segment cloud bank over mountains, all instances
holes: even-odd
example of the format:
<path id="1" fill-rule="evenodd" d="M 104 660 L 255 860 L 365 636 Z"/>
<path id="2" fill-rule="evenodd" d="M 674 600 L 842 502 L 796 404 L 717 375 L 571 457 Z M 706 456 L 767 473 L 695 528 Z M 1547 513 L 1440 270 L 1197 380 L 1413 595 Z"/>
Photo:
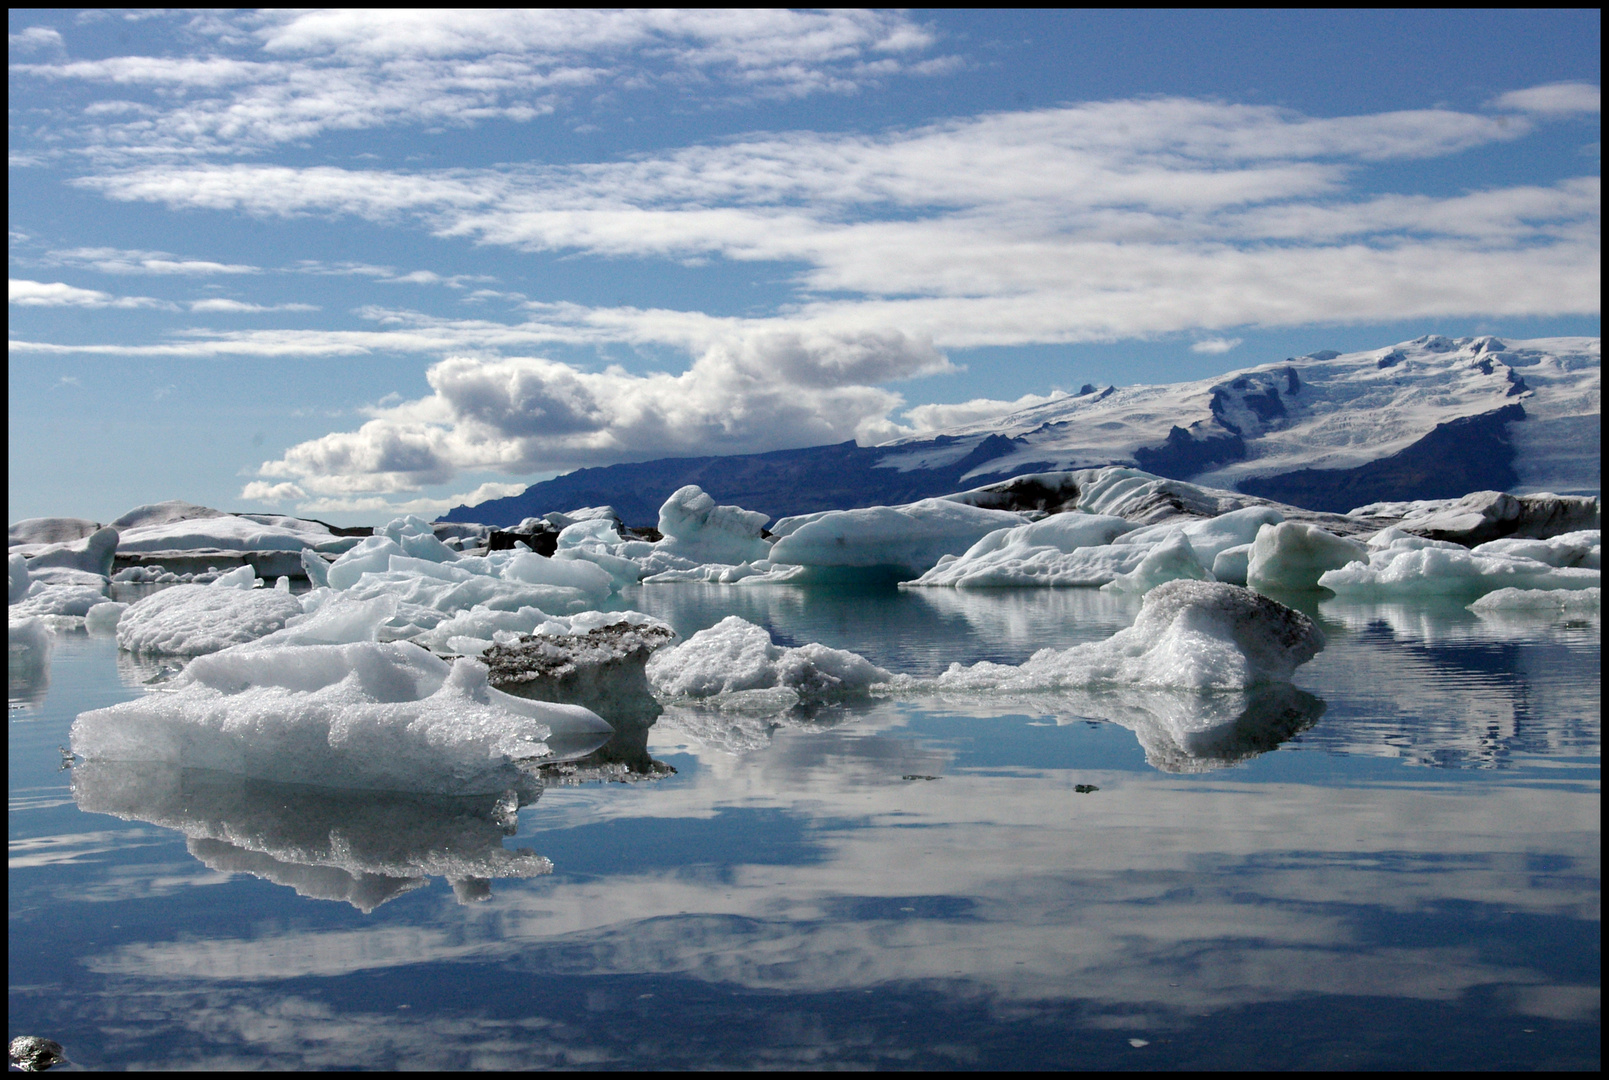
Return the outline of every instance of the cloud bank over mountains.
<path id="1" fill-rule="evenodd" d="M 1600 111 L 1597 85 L 1562 83 L 1498 90 L 1482 109 L 1425 108 L 1336 117 L 1180 95 L 1078 102 L 859 132 L 768 131 L 572 164 L 519 163 L 450 168 L 305 164 L 277 151 L 339 132 L 435 125 L 473 126 L 576 113 L 597 96 L 672 92 L 702 102 L 861 94 L 893 80 L 941 75 L 965 64 L 916 18 L 895 12 L 487 12 L 199 14 L 182 27 L 193 54 L 69 59 L 56 31 L 13 33 L 12 80 L 60 93 L 59 127 L 13 143 L 13 164 L 70 168 L 72 185 L 118 203 L 263 221 L 355 222 L 477 248 L 627 264 L 766 264 L 784 275 L 785 299 L 739 316 L 628 303 L 600 306 L 497 288 L 493 277 L 318 262 L 281 270 L 158 251 L 87 247 L 56 252 L 52 265 L 113 274 L 251 280 L 289 273 L 366 274 L 375 281 L 451 287 L 467 302 L 504 306 L 466 319 L 399 305 L 363 305 L 352 326 L 173 327 L 157 341 L 12 340 L 12 354 L 217 358 L 397 355 L 428 359 L 428 396 L 372 409 L 362 427 L 302 442 L 260 466 L 249 496 L 360 498 L 413 492 L 482 469 L 516 476 L 668 454 L 739 452 L 910 434 L 1034 403 L 1026 399 L 911 406 L 888 384 L 955 370 L 947 351 L 1192 335 L 1197 353 L 1227 352 L 1246 328 L 1599 312 L 1601 191 L 1596 174 L 1538 183 L 1484 183 L 1476 170 L 1455 193 L 1393 192 L 1393 172 L 1482 150 L 1509 155 L 1542 126 Z M 13 304 L 157 308 L 164 302 L 30 278 L 11 281 Z M 683 368 L 641 371 L 542 357 L 557 346 L 671 351 Z M 164 310 L 213 314 L 317 311 L 321 305 L 202 297 Z"/>

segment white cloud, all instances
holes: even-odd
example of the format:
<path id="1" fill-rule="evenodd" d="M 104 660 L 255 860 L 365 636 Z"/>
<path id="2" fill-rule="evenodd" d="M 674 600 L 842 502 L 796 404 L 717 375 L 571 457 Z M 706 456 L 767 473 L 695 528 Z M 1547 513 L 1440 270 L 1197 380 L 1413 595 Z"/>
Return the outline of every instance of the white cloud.
<path id="1" fill-rule="evenodd" d="M 59 31 L 46 27 L 35 26 L 27 28 L 19 33 L 8 33 L 8 51 L 31 52 L 43 49 L 62 49 L 63 41 Z"/>
<path id="2" fill-rule="evenodd" d="M 1216 355 L 1226 353 L 1239 346 L 1243 340 L 1239 338 L 1218 338 L 1201 339 L 1190 346 L 1191 352 Z"/>
<path id="3" fill-rule="evenodd" d="M 263 305 L 222 298 L 213 298 L 189 302 L 189 311 L 196 313 L 257 313 L 279 311 L 289 311 L 308 312 L 321 310 L 318 306 L 302 303 L 286 303 L 271 305 Z"/>
<path id="4" fill-rule="evenodd" d="M 306 493 L 294 483 L 269 484 L 261 481 L 251 481 L 244 485 L 240 495 L 243 499 L 274 504 L 279 504 L 306 497 Z"/>
<path id="5" fill-rule="evenodd" d="M 177 310 L 177 306 L 168 301 L 147 297 L 120 297 L 96 290 L 84 289 L 58 282 L 45 283 L 23 279 L 9 279 L 9 302 L 18 306 L 112 308 L 154 308 L 166 310 Z"/>
<path id="6" fill-rule="evenodd" d="M 935 43 L 932 34 L 903 13 L 870 11 L 505 9 L 482 11 L 444 10 L 217 13 L 192 19 L 188 32 L 211 38 L 216 55 L 185 57 L 126 56 L 55 63 L 14 63 L 13 76 L 45 80 L 69 80 L 145 89 L 154 92 L 155 114 L 81 132 L 98 154 L 243 150 L 311 138 L 325 132 L 395 125 L 471 124 L 493 119 L 527 121 L 565 106 L 578 92 L 662 85 L 691 96 L 707 86 L 721 97 L 797 98 L 819 93 L 849 93 L 903 73 L 930 74 L 946 68 L 921 55 Z"/>
<path id="7" fill-rule="evenodd" d="M 1576 114 L 1593 114 L 1601 112 L 1601 90 L 1598 85 L 1575 82 L 1561 82 L 1504 93 L 1493 100 L 1494 107 L 1553 116 Z"/>
<path id="8" fill-rule="evenodd" d="M 887 438 L 940 431 L 991 419 L 1068 397 L 1065 391 L 1054 391 L 1047 395 L 1026 394 L 1013 401 L 978 398 L 956 404 L 927 404 L 907 409 L 905 415 L 910 424 L 890 427 Z"/>
<path id="9" fill-rule="evenodd" d="M 493 469 L 516 475 L 616 460 L 682 454 L 732 453 L 833 442 L 883 433 L 887 415 L 902 399 L 874 384 L 944 369 L 946 362 L 929 344 L 897 334 L 828 335 L 778 331 L 715 341 L 684 374 L 633 375 L 615 367 L 596 373 L 547 359 L 520 357 L 485 360 L 455 356 L 432 366 L 426 376 L 434 393 L 421 399 L 370 411 L 373 417 L 356 431 L 335 433 L 297 445 L 259 470 L 264 477 L 292 476 L 311 492 L 327 495 L 406 492 L 447 481 L 460 470 Z"/>
<path id="10" fill-rule="evenodd" d="M 180 259 L 166 252 L 102 248 L 81 248 L 53 251 L 48 254 L 52 261 L 91 268 L 110 274 L 202 275 L 226 274 L 232 275 L 261 273 L 260 267 L 241 264 L 230 264 L 201 260 Z"/>

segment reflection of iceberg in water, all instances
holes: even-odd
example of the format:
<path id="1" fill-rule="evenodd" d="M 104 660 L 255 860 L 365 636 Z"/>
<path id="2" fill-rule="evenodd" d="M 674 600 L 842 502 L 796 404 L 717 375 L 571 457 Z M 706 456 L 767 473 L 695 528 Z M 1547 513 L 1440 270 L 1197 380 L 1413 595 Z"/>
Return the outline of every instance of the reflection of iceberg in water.
<path id="1" fill-rule="evenodd" d="M 210 868 L 225 873 L 246 873 L 289 887 L 305 897 L 345 901 L 365 913 L 437 876 L 448 878 L 460 903 L 488 899 L 492 879 L 530 877 L 550 873 L 553 864 L 528 849 L 507 850 L 502 841 L 515 833 L 517 808 L 538 798 L 540 790 L 467 797 L 356 791 L 276 783 L 157 762 L 89 762 L 72 769 L 73 796 L 81 810 L 151 823 L 185 833 L 190 853 Z"/>
<path id="2" fill-rule="evenodd" d="M 41 618 L 33 617 L 9 623 L 8 631 L 8 707 L 40 707 L 48 694 L 50 678 L 50 662 L 55 637 Z"/>
<path id="3" fill-rule="evenodd" d="M 1326 710 L 1325 701 L 1287 683 L 1269 683 L 1238 691 L 1201 692 L 1138 688 L 1082 689 L 990 695 L 986 699 L 970 695 L 938 695 L 923 702 L 943 705 L 947 711 L 977 714 L 984 709 L 995 715 L 1011 713 L 1054 717 L 1061 726 L 1081 721 L 1111 721 L 1134 732 L 1151 766 L 1172 773 L 1203 772 L 1233 765 L 1277 748 L 1295 735 L 1313 726 Z"/>

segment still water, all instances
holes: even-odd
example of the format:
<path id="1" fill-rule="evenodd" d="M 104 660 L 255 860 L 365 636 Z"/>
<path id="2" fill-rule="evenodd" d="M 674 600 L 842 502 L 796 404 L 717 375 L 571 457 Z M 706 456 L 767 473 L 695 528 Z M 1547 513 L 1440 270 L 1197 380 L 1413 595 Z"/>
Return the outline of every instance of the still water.
<path id="1" fill-rule="evenodd" d="M 1289 687 L 1219 700 L 1150 693 L 883 699 L 786 717 L 620 703 L 612 765 L 557 778 L 530 804 L 340 793 L 173 770 L 61 763 L 76 713 L 135 697 L 157 668 L 119 655 L 110 638 L 60 637 L 48 673 L 11 670 L 9 1035 L 45 1035 L 85 1068 L 1597 1068 L 1600 1060 L 1600 623 L 1479 618 L 1455 605 L 1364 606 L 1307 600 L 1330 642 Z M 1086 590 L 976 592 L 679 585 L 639 587 L 620 599 L 690 634 L 732 613 L 767 627 L 779 642 L 851 648 L 890 670 L 933 674 L 955 661 L 1021 662 L 1036 649 L 1104 638 L 1133 620 L 1139 602 Z"/>

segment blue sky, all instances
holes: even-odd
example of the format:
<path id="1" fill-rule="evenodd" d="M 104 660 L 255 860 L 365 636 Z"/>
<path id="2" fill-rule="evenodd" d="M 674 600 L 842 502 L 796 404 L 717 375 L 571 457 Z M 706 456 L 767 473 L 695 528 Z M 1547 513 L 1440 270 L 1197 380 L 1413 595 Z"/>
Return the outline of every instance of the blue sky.
<path id="1" fill-rule="evenodd" d="M 577 467 L 665 456 L 741 452 L 922 434 L 1092 383 L 1177 382 L 1319 349 L 1367 349 L 1423 334 L 1598 335 L 1600 322 L 1600 15 L 1596 12 L 874 12 L 106 13 L 10 11 L 10 515 L 112 518 L 138 503 L 172 499 L 362 524 L 504 494 Z"/>

